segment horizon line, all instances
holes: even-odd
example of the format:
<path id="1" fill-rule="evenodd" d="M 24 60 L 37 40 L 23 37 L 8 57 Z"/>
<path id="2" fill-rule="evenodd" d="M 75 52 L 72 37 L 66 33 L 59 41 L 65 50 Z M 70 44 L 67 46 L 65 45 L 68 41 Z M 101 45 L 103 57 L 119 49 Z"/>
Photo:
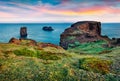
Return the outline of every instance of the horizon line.
<path id="1" fill-rule="evenodd" d="M 5 23 L 37 23 L 35 24 L 40 23 L 72 23 L 81 22 L 79 21 L 73 22 L 75 21 L 71 22 L 73 21 L 69 22 L 70 21 L 66 22 L 68 21 L 64 22 L 66 21 L 62 22 L 0 22 L 0 24 Z M 96 22 L 107 23 L 120 23 L 120 22 L 109 22 L 97 21 L 96 19 Z M 95 21 L 93 20 L 81 20 L 84 21 Z"/>

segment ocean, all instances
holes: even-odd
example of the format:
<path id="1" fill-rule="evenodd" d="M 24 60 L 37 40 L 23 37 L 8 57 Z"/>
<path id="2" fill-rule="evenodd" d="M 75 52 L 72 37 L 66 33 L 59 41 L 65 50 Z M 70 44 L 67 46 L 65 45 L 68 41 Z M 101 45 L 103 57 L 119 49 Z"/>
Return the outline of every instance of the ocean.
<path id="1" fill-rule="evenodd" d="M 36 40 L 37 42 L 41 42 L 52 43 L 58 45 L 59 45 L 60 38 L 60 34 L 67 28 L 71 26 L 71 24 L 74 24 L 72 23 L 1 23 L 0 26 L 0 42 L 6 43 L 9 42 L 10 38 L 15 37 L 15 38 L 19 38 L 20 36 L 20 28 L 24 26 L 27 27 L 28 35 L 28 37 L 26 38 Z M 110 37 L 110 38 L 117 37 L 115 38 L 120 38 L 120 23 L 102 23 L 101 27 L 102 29 L 102 35 L 106 35 Z M 54 31 L 50 32 L 51 31 L 43 31 L 42 28 L 43 27 L 45 26 L 49 26 L 53 27 Z"/>

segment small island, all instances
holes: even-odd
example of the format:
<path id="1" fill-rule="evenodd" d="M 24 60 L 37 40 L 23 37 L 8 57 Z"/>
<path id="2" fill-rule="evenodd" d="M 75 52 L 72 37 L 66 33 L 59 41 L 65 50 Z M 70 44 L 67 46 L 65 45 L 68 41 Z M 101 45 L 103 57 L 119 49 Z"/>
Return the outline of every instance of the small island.
<path id="1" fill-rule="evenodd" d="M 42 29 L 45 31 L 53 31 L 54 29 L 50 26 L 44 26 Z"/>

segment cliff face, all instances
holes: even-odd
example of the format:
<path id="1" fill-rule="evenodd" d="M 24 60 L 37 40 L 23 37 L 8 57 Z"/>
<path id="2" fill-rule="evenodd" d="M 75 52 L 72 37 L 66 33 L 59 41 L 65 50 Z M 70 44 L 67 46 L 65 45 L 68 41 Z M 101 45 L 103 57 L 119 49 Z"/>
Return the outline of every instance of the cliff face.
<path id="1" fill-rule="evenodd" d="M 60 46 L 61 46 L 65 49 L 67 49 L 69 44 L 72 44 L 76 42 L 82 43 L 87 42 L 93 42 L 99 40 L 100 40 L 101 32 L 101 23 L 100 22 L 92 21 L 81 21 L 83 22 L 78 22 L 74 24 L 72 24 L 70 28 L 65 29 L 65 31 L 61 34 L 60 39 Z"/>

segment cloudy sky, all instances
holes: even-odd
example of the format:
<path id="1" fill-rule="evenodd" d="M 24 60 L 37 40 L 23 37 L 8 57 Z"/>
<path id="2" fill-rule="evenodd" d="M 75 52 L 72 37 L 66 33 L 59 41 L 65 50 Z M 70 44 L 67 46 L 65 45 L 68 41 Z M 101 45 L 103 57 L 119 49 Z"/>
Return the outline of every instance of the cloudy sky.
<path id="1" fill-rule="evenodd" d="M 0 23 L 5 22 L 40 22 L 73 22 L 87 20 L 91 20 L 105 22 L 120 22 L 120 0 L 0 0 Z"/>

